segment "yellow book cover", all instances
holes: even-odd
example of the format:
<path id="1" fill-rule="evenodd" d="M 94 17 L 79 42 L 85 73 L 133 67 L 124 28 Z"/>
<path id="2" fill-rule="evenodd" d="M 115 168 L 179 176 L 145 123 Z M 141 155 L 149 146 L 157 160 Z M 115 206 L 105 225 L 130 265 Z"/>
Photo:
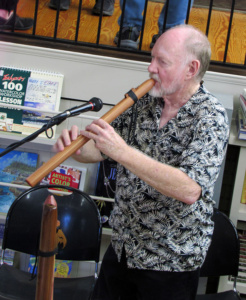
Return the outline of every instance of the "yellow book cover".
<path id="1" fill-rule="evenodd" d="M 242 192 L 241 199 L 241 203 L 246 204 L 246 174 L 245 172 L 244 182 Z"/>
<path id="2" fill-rule="evenodd" d="M 54 277 L 67 278 L 69 279 L 72 268 L 72 264 L 73 262 L 69 260 L 55 260 L 54 273 Z M 30 273 L 37 274 L 38 262 L 38 261 L 34 255 L 30 255 L 29 263 L 28 268 L 28 272 Z"/>
<path id="3" fill-rule="evenodd" d="M 72 261 L 66 260 L 62 261 L 58 260 L 55 261 L 55 266 L 54 275 L 55 277 L 64 278 L 69 278 L 70 276 L 71 271 L 72 267 Z"/>

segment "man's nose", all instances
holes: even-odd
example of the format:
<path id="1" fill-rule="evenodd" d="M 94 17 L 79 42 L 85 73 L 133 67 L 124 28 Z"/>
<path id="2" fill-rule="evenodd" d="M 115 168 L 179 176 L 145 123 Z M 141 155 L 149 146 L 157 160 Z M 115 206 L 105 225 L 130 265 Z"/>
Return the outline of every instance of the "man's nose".
<path id="1" fill-rule="evenodd" d="M 151 61 L 150 66 L 149 64 L 148 69 L 149 73 L 157 73 L 157 69 L 156 65 L 154 61 Z"/>

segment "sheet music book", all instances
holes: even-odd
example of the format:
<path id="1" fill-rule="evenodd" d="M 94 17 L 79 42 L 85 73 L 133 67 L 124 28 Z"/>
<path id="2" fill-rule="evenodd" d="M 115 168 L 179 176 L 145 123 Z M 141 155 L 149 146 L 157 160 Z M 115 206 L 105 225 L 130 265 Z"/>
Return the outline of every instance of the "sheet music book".
<path id="1" fill-rule="evenodd" d="M 0 130 L 9 132 L 18 133 L 25 135 L 29 135 L 36 131 L 49 121 L 50 116 L 47 116 L 47 111 L 59 111 L 60 100 L 64 76 L 63 74 L 45 71 L 24 69 L 5 66 L 0 66 Z M 4 106 L 4 104 L 11 105 L 24 106 L 33 108 L 35 110 L 21 109 Z M 39 135 L 45 137 L 46 137 L 45 132 Z M 51 129 L 49 129 L 49 136 L 51 133 Z M 55 132 L 55 125 L 52 130 Z"/>

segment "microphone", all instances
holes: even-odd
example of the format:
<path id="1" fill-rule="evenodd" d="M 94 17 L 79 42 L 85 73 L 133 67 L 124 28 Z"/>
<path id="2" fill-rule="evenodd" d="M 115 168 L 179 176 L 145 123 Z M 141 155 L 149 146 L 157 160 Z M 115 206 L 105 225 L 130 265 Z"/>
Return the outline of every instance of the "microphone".
<path id="1" fill-rule="evenodd" d="M 103 103 L 101 99 L 94 97 L 93 98 L 88 101 L 88 102 L 80 106 L 76 106 L 65 111 L 57 115 L 55 118 L 66 118 L 79 115 L 80 114 L 84 112 L 90 111 L 94 111 L 96 112 L 100 111 L 103 106 Z"/>

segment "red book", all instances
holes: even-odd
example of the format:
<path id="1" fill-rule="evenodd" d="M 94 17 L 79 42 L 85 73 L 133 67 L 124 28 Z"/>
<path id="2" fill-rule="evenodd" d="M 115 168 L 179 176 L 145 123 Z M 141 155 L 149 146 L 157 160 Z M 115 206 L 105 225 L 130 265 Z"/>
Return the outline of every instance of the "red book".
<path id="1" fill-rule="evenodd" d="M 85 168 L 81 168 L 65 165 L 60 165 L 57 167 L 46 176 L 41 182 L 41 184 L 53 184 L 76 188 L 82 190 L 84 190 L 85 185 L 85 181 L 87 169 Z"/>

